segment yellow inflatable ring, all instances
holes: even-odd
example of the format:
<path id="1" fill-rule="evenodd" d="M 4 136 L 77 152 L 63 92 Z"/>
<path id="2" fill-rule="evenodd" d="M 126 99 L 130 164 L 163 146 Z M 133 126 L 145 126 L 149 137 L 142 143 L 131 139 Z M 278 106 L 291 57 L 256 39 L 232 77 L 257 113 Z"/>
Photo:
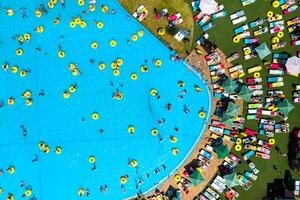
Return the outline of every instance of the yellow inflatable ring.
<path id="1" fill-rule="evenodd" d="M 240 181 L 242 181 L 242 175 L 238 174 L 240 175 L 237 175 L 237 179 Z"/>
<path id="2" fill-rule="evenodd" d="M 238 34 L 237 36 L 233 37 L 233 42 L 235 43 L 239 43 L 241 38 L 240 37 Z"/>
<path id="3" fill-rule="evenodd" d="M 120 57 L 119 60 L 118 58 L 116 62 L 117 64 L 119 66 L 123 65 L 123 61 Z"/>
<path id="4" fill-rule="evenodd" d="M 45 148 L 46 144 L 44 142 L 40 142 L 38 145 L 40 150 L 43 150 Z"/>
<path id="5" fill-rule="evenodd" d="M 79 188 L 77 193 L 79 197 L 80 196 L 83 196 L 85 194 L 85 190 L 83 188 Z"/>
<path id="6" fill-rule="evenodd" d="M 104 70 L 106 66 L 105 65 L 104 63 L 99 63 L 98 67 L 100 70 Z"/>
<path id="7" fill-rule="evenodd" d="M 157 136 L 159 131 L 157 130 L 159 129 L 153 128 L 151 131 L 151 135 L 156 136 Z"/>
<path id="8" fill-rule="evenodd" d="M 138 40 L 138 36 L 135 34 L 131 36 L 132 41 L 137 41 Z"/>
<path id="9" fill-rule="evenodd" d="M 92 41 L 91 46 L 93 49 L 97 49 L 98 47 L 98 43 L 97 42 L 93 42 Z"/>
<path id="10" fill-rule="evenodd" d="M 91 155 L 89 158 L 89 160 L 88 160 L 90 164 L 94 164 L 96 161 L 95 157 Z"/>
<path id="11" fill-rule="evenodd" d="M 122 184 L 126 184 L 127 182 L 127 178 L 124 176 L 123 175 L 120 179 L 120 183 Z"/>
<path id="12" fill-rule="evenodd" d="M 133 80 L 137 80 L 138 78 L 137 74 L 136 73 L 132 73 L 131 76 L 132 81 Z"/>
<path id="13" fill-rule="evenodd" d="M 99 118 L 99 114 L 96 112 L 95 111 L 92 115 L 92 119 L 94 120 L 98 120 Z"/>
<path id="14" fill-rule="evenodd" d="M 8 9 L 7 8 L 6 13 L 8 16 L 13 16 L 14 14 L 14 10 L 12 9 Z"/>
<path id="15" fill-rule="evenodd" d="M 250 55 L 251 54 L 251 50 L 250 49 L 246 49 L 244 53 L 246 54 L 244 55 Z"/>
<path id="16" fill-rule="evenodd" d="M 86 23 L 85 21 L 81 21 L 80 23 L 80 27 L 83 28 L 85 28 L 87 24 Z"/>
<path id="17" fill-rule="evenodd" d="M 162 65 L 162 61 L 158 59 L 154 61 L 155 66 L 160 67 Z"/>
<path id="18" fill-rule="evenodd" d="M 42 12 L 38 9 L 36 10 L 35 11 L 35 15 L 38 19 L 39 18 L 42 16 Z"/>
<path id="19" fill-rule="evenodd" d="M 23 36 L 19 36 L 18 39 L 18 41 L 21 45 L 23 43 L 24 39 L 24 37 Z"/>
<path id="20" fill-rule="evenodd" d="M 158 29 L 158 34 L 161 36 L 165 34 L 165 29 L 161 28 Z"/>
<path id="21" fill-rule="evenodd" d="M 113 75 L 115 76 L 119 76 L 120 74 L 120 70 L 116 69 L 114 70 L 113 71 Z"/>
<path id="22" fill-rule="evenodd" d="M 281 38 L 284 37 L 284 32 L 281 31 L 277 33 L 277 37 Z"/>
<path id="23" fill-rule="evenodd" d="M 26 106 L 31 106 L 32 104 L 32 99 L 29 98 L 28 100 L 27 98 L 25 102 Z"/>
<path id="24" fill-rule="evenodd" d="M 35 30 L 35 32 L 42 33 L 44 31 L 44 27 L 42 26 L 38 26 Z"/>
<path id="25" fill-rule="evenodd" d="M 32 195 L 32 191 L 30 189 L 26 189 L 24 192 L 24 196 L 27 197 L 31 196 Z"/>
<path id="26" fill-rule="evenodd" d="M 205 116 L 205 112 L 201 111 L 198 113 L 198 114 L 200 118 L 204 118 Z"/>
<path id="27" fill-rule="evenodd" d="M 177 141 L 177 137 L 173 136 L 171 136 L 170 139 L 171 143 L 176 143 Z"/>
<path id="28" fill-rule="evenodd" d="M 235 151 L 241 151 L 242 150 L 242 146 L 240 144 L 236 144 L 238 145 L 235 145 Z"/>
<path id="29" fill-rule="evenodd" d="M 48 154 L 50 151 L 50 147 L 47 145 L 46 145 L 43 150 L 44 153 Z"/>
<path id="30" fill-rule="evenodd" d="M 130 167 L 137 167 L 138 166 L 138 162 L 135 160 L 131 160 L 129 164 Z"/>
<path id="31" fill-rule="evenodd" d="M 242 144 L 242 142 L 241 138 L 237 138 L 236 143 L 237 144 Z"/>
<path id="32" fill-rule="evenodd" d="M 62 148 L 58 146 L 55 148 L 55 152 L 58 156 L 59 155 L 62 153 Z"/>
<path id="33" fill-rule="evenodd" d="M 276 0 L 272 2 L 272 6 L 275 8 L 278 8 L 280 4 L 278 0 Z"/>
<path id="34" fill-rule="evenodd" d="M 26 98 L 30 98 L 31 96 L 31 91 L 28 90 L 24 92 L 21 96 L 21 97 Z"/>
<path id="35" fill-rule="evenodd" d="M 70 98 L 70 93 L 67 91 L 66 90 L 63 94 L 63 98 L 67 99 Z"/>
<path id="36" fill-rule="evenodd" d="M 171 149 L 172 154 L 175 156 L 176 156 L 180 153 L 179 152 L 178 148 L 175 147 Z"/>
<path id="37" fill-rule="evenodd" d="M 76 17 L 74 21 L 76 24 L 80 25 L 81 21 L 82 21 L 80 17 Z"/>
<path id="38" fill-rule="evenodd" d="M 96 6 L 93 4 L 92 3 L 89 7 L 89 9 L 92 13 L 93 12 L 96 10 Z"/>
<path id="39" fill-rule="evenodd" d="M 8 105 L 11 105 L 9 106 L 14 105 L 15 101 L 13 97 L 12 97 L 8 99 Z"/>
<path id="40" fill-rule="evenodd" d="M 138 36 L 141 37 L 145 36 L 144 35 L 144 34 L 143 30 L 139 30 L 138 32 Z"/>
<path id="41" fill-rule="evenodd" d="M 64 58 L 65 56 L 65 52 L 61 50 L 58 52 L 58 57 L 60 58 Z"/>
<path id="42" fill-rule="evenodd" d="M 255 72 L 254 74 L 254 78 L 260 78 L 261 74 L 259 72 Z"/>
<path id="43" fill-rule="evenodd" d="M 11 69 L 12 74 L 13 73 L 17 73 L 18 71 L 18 67 L 17 66 L 13 66 Z"/>
<path id="44" fill-rule="evenodd" d="M 135 127 L 133 126 L 129 126 L 128 129 L 128 133 L 133 134 L 135 133 Z"/>
<path id="45" fill-rule="evenodd" d="M 74 93 L 76 91 L 77 87 L 75 85 L 71 85 L 69 88 L 69 92 L 72 93 Z"/>
<path id="46" fill-rule="evenodd" d="M 156 89 L 151 89 L 150 92 L 151 96 L 157 96 L 158 94 L 158 93 Z"/>
<path id="47" fill-rule="evenodd" d="M 110 46 L 113 47 L 115 47 L 117 44 L 116 40 L 111 40 L 110 42 Z"/>
<path id="48" fill-rule="evenodd" d="M 280 41 L 279 37 L 275 36 L 276 37 L 272 37 L 272 44 L 275 44 L 279 42 Z"/>
<path id="49" fill-rule="evenodd" d="M 270 138 L 268 141 L 269 144 L 274 145 L 275 143 L 275 139 L 274 138 Z"/>
<path id="50" fill-rule="evenodd" d="M 23 50 L 20 48 L 19 47 L 16 51 L 16 55 L 18 56 L 22 56 L 23 54 Z"/>
<path id="51" fill-rule="evenodd" d="M 271 18 L 272 16 L 273 18 L 274 14 L 272 11 L 268 11 L 267 13 L 267 17 Z"/>
<path id="52" fill-rule="evenodd" d="M 101 11 L 104 13 L 107 13 L 108 11 L 108 7 L 104 5 L 101 7 Z"/>
<path id="53" fill-rule="evenodd" d="M 186 84 L 182 81 L 178 81 L 178 86 L 180 87 L 184 87 L 185 85 Z"/>
<path id="54" fill-rule="evenodd" d="M 148 72 L 148 67 L 144 65 L 144 66 L 141 67 L 141 72 L 146 73 L 144 72 Z"/>
<path id="55" fill-rule="evenodd" d="M 174 179 L 177 183 L 178 182 L 181 180 L 181 176 L 178 174 L 177 173 L 174 177 Z"/>
<path id="56" fill-rule="evenodd" d="M 117 69 L 118 67 L 118 66 L 117 62 L 112 62 L 111 65 L 112 70 L 113 69 Z"/>
<path id="57" fill-rule="evenodd" d="M 31 35 L 29 33 L 25 33 L 27 34 L 23 34 L 25 35 L 23 36 L 26 41 L 27 39 L 27 41 L 31 39 Z"/>
<path id="58" fill-rule="evenodd" d="M 27 71 L 23 70 L 21 70 L 20 75 L 21 77 L 25 77 L 27 75 Z"/>
<path id="59" fill-rule="evenodd" d="M 55 25 L 59 24 L 60 22 L 59 18 L 55 18 L 53 22 Z"/>
<path id="60" fill-rule="evenodd" d="M 54 3 L 50 1 L 49 3 L 48 1 L 48 7 L 50 8 L 54 8 Z"/>
<path id="61" fill-rule="evenodd" d="M 15 172 L 15 167 L 13 166 L 9 166 L 7 170 L 10 174 L 14 174 Z"/>
<path id="62" fill-rule="evenodd" d="M 82 5 L 83 7 L 85 3 L 84 0 L 78 0 L 78 5 L 82 7 Z"/>
<path id="63" fill-rule="evenodd" d="M 98 22 L 97 24 L 97 28 L 102 29 L 104 26 L 105 25 L 101 22 Z"/>

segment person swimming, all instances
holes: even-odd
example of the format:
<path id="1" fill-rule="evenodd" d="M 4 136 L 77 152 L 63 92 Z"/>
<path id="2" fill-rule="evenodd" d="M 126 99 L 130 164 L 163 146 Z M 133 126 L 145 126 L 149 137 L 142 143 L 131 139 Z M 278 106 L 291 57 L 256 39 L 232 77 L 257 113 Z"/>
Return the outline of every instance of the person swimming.
<path id="1" fill-rule="evenodd" d="M 20 125 L 21 130 L 22 128 L 23 136 L 26 137 L 27 135 L 27 131 L 25 127 L 23 126 L 25 125 Z"/>

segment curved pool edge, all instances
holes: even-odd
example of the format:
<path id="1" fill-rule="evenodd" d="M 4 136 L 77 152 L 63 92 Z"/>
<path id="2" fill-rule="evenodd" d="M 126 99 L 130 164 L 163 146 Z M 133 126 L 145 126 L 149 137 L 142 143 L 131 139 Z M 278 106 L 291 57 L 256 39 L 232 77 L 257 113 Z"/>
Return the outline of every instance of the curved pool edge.
<path id="1" fill-rule="evenodd" d="M 155 185 L 143 193 L 143 195 L 147 195 L 159 187 L 164 183 L 180 169 L 191 156 L 199 142 L 201 140 L 204 133 L 206 131 L 209 124 L 208 122 L 209 122 L 211 118 L 212 108 L 212 93 L 211 88 L 204 82 L 208 82 L 203 75 L 198 72 L 192 67 L 184 60 L 185 61 L 181 61 L 185 67 L 193 72 L 203 83 L 207 91 L 209 99 L 208 98 L 209 109 L 208 107 L 207 117 L 204 122 L 204 124 L 200 133 L 198 137 L 189 151 L 186 155 L 174 170 L 168 175 L 159 181 L 159 183 Z M 138 26 L 143 28 L 144 30 L 153 36 L 155 41 L 161 45 L 164 48 L 170 52 L 170 49 L 161 41 L 146 27 L 141 23 L 134 18 L 122 5 L 118 0 L 115 0 L 116 5 L 133 20 L 131 21 L 134 23 Z M 133 196 L 126 198 L 127 199 L 131 199 L 136 197 L 138 196 Z"/>

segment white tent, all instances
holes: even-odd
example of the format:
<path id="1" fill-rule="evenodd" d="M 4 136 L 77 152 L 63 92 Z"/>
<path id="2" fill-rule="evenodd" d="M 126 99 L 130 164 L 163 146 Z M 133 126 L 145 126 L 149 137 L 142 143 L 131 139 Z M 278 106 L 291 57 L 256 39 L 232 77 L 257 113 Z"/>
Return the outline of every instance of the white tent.
<path id="1" fill-rule="evenodd" d="M 200 1 L 200 5 L 199 7 L 203 13 L 207 14 L 209 15 L 214 13 L 218 11 L 218 3 L 214 0 L 202 0 Z"/>
<path id="2" fill-rule="evenodd" d="M 285 65 L 289 74 L 293 75 L 298 76 L 298 75 L 300 72 L 300 58 L 299 58 L 295 56 L 289 58 L 288 59 Z"/>

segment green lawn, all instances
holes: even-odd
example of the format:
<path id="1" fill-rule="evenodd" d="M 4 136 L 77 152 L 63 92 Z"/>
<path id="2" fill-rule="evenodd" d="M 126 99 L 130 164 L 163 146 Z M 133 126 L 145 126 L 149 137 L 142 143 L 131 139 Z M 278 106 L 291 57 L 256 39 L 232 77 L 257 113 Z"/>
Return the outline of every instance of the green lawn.
<path id="1" fill-rule="evenodd" d="M 257 200 L 262 198 L 266 193 L 267 183 L 273 182 L 274 178 L 283 178 L 284 172 L 285 170 L 289 169 L 287 158 L 280 156 L 273 148 L 270 160 L 265 160 L 258 158 L 251 159 L 256 165 L 260 172 L 258 175 L 258 179 L 249 191 L 245 191 L 241 188 L 237 187 L 240 194 L 240 199 L 247 200 Z M 232 41 L 233 33 L 233 26 L 228 16 L 215 20 L 216 27 L 208 31 L 211 40 L 216 43 L 225 54 L 229 55 L 234 52 L 239 52 L 242 56 L 242 49 L 245 45 L 241 42 L 235 45 Z M 247 22 L 266 16 L 267 11 L 271 10 L 278 14 L 282 14 L 282 11 L 278 8 L 276 9 L 272 8 L 270 0 L 259 0 L 255 3 L 245 7 L 242 6 L 239 0 L 218 0 L 218 2 L 225 5 L 225 9 L 229 15 L 241 9 L 245 11 L 247 18 Z M 286 74 L 284 77 L 285 86 L 279 89 L 284 91 L 289 101 L 292 103 L 291 92 L 293 89 L 291 84 L 300 82 L 300 78 L 294 77 Z M 300 104 L 294 104 L 296 108 L 290 113 L 288 121 L 291 130 L 296 126 L 300 127 L 300 119 L 299 115 L 300 111 Z M 289 138 L 287 134 L 277 134 L 275 137 L 277 146 L 284 152 L 287 152 L 287 147 Z M 242 64 L 245 70 L 250 67 L 264 64 L 257 58 L 255 58 L 245 61 L 243 57 L 233 63 L 234 64 Z M 290 45 L 290 38 L 288 32 L 284 30 L 285 37 L 282 39 L 289 44 L 286 48 L 278 50 L 274 50 L 275 53 L 284 51 L 290 53 L 291 55 L 295 55 L 296 49 Z M 189 22 L 189 26 L 194 32 L 192 40 L 193 42 L 190 48 L 195 46 L 195 42 L 201 34 L 201 30 L 195 23 Z M 159 0 L 155 1 L 151 1 L 152 6 L 161 5 L 171 5 L 174 11 L 177 10 L 175 4 L 168 4 L 169 0 Z M 259 36 L 260 42 L 266 42 L 270 46 L 272 36 L 268 33 Z M 245 126 L 257 130 L 258 126 L 257 122 L 252 120 L 245 123 Z M 238 168 L 236 172 L 242 172 L 248 169 L 244 161 Z M 136 1 L 130 0 L 119 0 L 122 2 L 133 7 L 135 7 Z M 300 14 L 299 13 L 299 8 L 298 11 L 283 17 L 286 20 L 290 19 Z M 265 81 L 267 77 L 267 68 L 263 67 L 262 77 Z M 300 180 L 300 174 L 291 170 L 293 177 Z M 263 85 L 264 89 L 267 90 L 267 84 L 264 80 Z M 273 163 L 278 169 L 277 173 L 273 169 Z M 271 61 L 272 56 L 268 56 L 266 60 Z M 183 0 L 190 5 L 191 0 Z M 150 30 L 156 26 L 149 26 L 146 25 Z M 167 43 L 172 42 L 172 40 L 166 40 Z M 249 77 L 251 75 L 247 75 L 245 78 Z M 191 8 L 187 9 L 191 12 Z M 178 0 L 174 1 L 178 3 Z M 192 16 L 190 13 L 188 16 Z M 139 0 L 138 3 L 142 2 Z"/>
<path id="2" fill-rule="evenodd" d="M 246 191 L 240 188 L 238 190 L 240 194 L 240 199 L 247 200 L 261 199 L 266 193 L 267 183 L 273 182 L 274 178 L 283 178 L 284 171 L 289 168 L 287 158 L 280 156 L 273 148 L 271 155 L 271 160 L 265 160 L 258 158 L 251 159 L 256 165 L 260 172 L 258 175 L 258 179 L 250 190 Z M 242 56 L 242 47 L 246 46 L 241 42 L 237 44 L 232 43 L 233 31 L 233 26 L 228 16 L 226 17 L 215 20 L 216 27 L 209 31 L 210 39 L 215 42 L 226 55 L 230 55 L 232 53 L 238 51 Z M 281 10 L 272 8 L 271 1 L 262 0 L 243 8 L 239 0 L 220 0 L 217 2 L 224 4 L 227 12 L 231 14 L 241 9 L 245 11 L 247 18 L 247 22 L 254 20 L 260 17 L 265 17 L 267 11 L 271 10 L 275 13 L 282 14 Z M 291 93 L 293 89 L 291 84 L 300 82 L 300 78 L 289 75 L 285 75 L 284 78 L 285 86 L 279 89 L 284 91 L 289 101 L 292 103 Z M 295 127 L 300 126 L 300 119 L 299 115 L 300 111 L 300 104 L 294 104 L 296 108 L 289 115 L 288 123 L 290 123 L 291 130 Z M 232 64 L 242 64 L 245 70 L 250 67 L 257 65 L 264 65 L 257 57 L 246 61 L 242 58 L 239 59 Z M 277 146 L 284 152 L 287 152 L 287 147 L 289 139 L 288 135 L 278 134 L 275 137 Z M 295 55 L 296 49 L 290 45 L 290 37 L 287 31 L 284 31 L 285 37 L 282 39 L 289 44 L 286 48 L 278 50 L 271 51 L 277 53 L 284 51 L 290 53 L 291 55 Z M 260 42 L 266 42 L 270 48 L 271 46 L 271 34 L 267 33 L 259 36 Z M 247 127 L 258 130 L 258 123 L 252 119 L 245 124 Z M 238 167 L 238 172 L 242 172 L 249 167 L 244 163 Z M 263 80 L 267 79 L 268 74 L 266 66 L 264 69 L 262 75 Z M 283 17 L 287 20 L 297 16 L 296 12 Z M 300 174 L 292 171 L 292 175 L 297 179 L 300 180 Z M 275 164 L 279 172 L 274 172 L 272 165 Z M 265 92 L 267 89 L 267 84 L 265 80 L 263 85 Z M 272 56 L 270 56 L 265 60 L 272 61 Z M 246 77 L 250 77 L 250 75 L 246 75 Z M 240 25 L 234 26 L 239 27 Z"/>

